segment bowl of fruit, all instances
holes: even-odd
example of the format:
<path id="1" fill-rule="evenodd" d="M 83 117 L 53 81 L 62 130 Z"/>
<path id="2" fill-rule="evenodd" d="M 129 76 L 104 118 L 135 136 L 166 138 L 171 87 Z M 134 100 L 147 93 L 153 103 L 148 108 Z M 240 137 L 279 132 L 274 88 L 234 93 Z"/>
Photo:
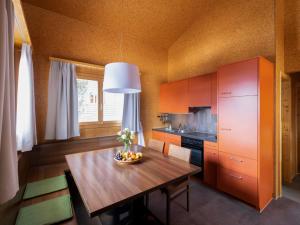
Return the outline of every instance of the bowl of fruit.
<path id="1" fill-rule="evenodd" d="M 124 164 L 130 164 L 135 163 L 141 160 L 143 156 L 141 152 L 125 151 L 118 151 L 115 155 L 113 159 L 119 163 Z"/>

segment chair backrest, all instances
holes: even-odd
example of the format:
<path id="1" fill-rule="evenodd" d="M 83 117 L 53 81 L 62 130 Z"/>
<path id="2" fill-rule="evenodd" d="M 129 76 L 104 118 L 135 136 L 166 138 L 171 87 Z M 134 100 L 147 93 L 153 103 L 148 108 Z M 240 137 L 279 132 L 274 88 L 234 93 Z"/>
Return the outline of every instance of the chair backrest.
<path id="1" fill-rule="evenodd" d="M 190 163 L 191 151 L 190 149 L 171 144 L 169 146 L 169 151 L 168 155 L 172 156 L 185 161 Z"/>
<path id="2" fill-rule="evenodd" d="M 148 148 L 155 150 L 156 150 L 162 153 L 163 151 L 164 146 L 164 142 L 162 141 L 157 140 L 153 139 L 150 139 L 148 142 Z"/>

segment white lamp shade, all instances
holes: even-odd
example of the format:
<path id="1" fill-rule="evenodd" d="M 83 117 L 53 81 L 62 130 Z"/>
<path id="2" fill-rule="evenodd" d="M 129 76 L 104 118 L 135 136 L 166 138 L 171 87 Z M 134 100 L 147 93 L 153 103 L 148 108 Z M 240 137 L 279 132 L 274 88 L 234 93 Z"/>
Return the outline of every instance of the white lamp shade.
<path id="1" fill-rule="evenodd" d="M 122 62 L 118 62 L 114 63 L 111 63 L 106 65 L 104 69 L 104 77 L 103 90 L 104 92 L 117 93 L 136 93 L 141 92 L 140 76 L 138 67 L 135 65 Z"/>

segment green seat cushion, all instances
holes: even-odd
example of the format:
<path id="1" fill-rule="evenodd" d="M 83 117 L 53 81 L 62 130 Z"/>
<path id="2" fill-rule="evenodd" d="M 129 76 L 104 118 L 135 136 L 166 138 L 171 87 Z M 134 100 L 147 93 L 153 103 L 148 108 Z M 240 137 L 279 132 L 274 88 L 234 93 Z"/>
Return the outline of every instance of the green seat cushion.
<path id="1" fill-rule="evenodd" d="M 60 175 L 62 176 L 58 176 L 30 183 L 27 184 L 26 189 L 24 194 L 23 199 L 27 199 L 35 197 L 46 194 L 64 189 L 68 187 L 65 175 Z"/>
<path id="2" fill-rule="evenodd" d="M 28 206 L 21 208 L 17 216 L 16 225 L 45 225 L 57 223 L 72 218 L 73 215 L 72 210 L 70 195 L 64 195 L 59 197 Z"/>

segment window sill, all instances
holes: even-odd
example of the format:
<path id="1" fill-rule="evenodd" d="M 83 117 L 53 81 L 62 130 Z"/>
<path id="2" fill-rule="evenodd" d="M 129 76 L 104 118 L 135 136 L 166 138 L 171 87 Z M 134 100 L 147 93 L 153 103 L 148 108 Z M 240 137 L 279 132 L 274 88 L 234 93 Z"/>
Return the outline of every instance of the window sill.
<path id="1" fill-rule="evenodd" d="M 119 122 L 82 122 L 84 123 L 80 123 L 80 128 L 103 128 L 116 127 L 120 127 L 121 125 L 121 123 Z"/>

